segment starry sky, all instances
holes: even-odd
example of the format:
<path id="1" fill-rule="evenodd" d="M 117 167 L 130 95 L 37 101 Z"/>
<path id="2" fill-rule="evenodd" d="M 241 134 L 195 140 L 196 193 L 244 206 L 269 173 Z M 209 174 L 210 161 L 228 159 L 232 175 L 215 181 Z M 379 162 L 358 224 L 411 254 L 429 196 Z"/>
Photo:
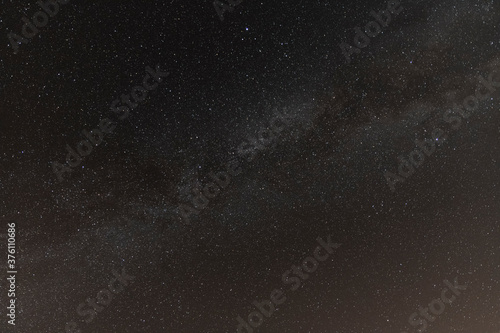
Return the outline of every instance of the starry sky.
<path id="1" fill-rule="evenodd" d="M 156 332 L 203 333 L 237 332 L 238 316 L 248 322 L 248 315 L 257 309 L 251 302 L 269 300 L 272 290 L 283 289 L 287 299 L 252 332 L 273 333 L 403 333 L 498 333 L 500 329 L 500 146 L 500 4 L 491 0 L 401 1 L 402 11 L 348 63 L 339 45 L 344 42 L 354 47 L 355 29 L 375 20 L 369 13 L 388 9 L 388 1 L 243 1 L 219 18 L 212 2 L 160 1 L 68 1 L 25 43 L 18 44 L 16 54 L 8 33 L 22 35 L 23 17 L 30 19 L 41 7 L 34 1 L 4 1 L 0 9 L 0 168 L 0 236 L 6 234 L 9 222 L 17 223 L 17 311 L 15 327 L 6 323 L 7 294 L 6 269 L 0 272 L 0 332 L 75 333 Z M 114 120 L 116 128 L 60 182 L 53 169 L 54 162 L 65 164 L 67 144 L 73 148 L 105 118 Z M 319 237 L 340 244 L 295 291 L 281 280 L 283 274 L 313 255 Z M 169 72 L 122 121 L 109 106 L 142 82 L 148 68 Z M 454 129 L 442 116 L 477 90 L 480 76 L 487 78 L 491 74 L 498 88 Z M 441 290 L 456 279 L 467 288 L 427 326 L 409 324 L 409 317 L 441 295 Z M 397 175 L 399 166 L 415 148 L 415 139 L 432 141 L 437 149 L 392 191 L 385 176 L 389 172 Z M 107 287 L 116 272 L 124 271 L 135 278 L 91 315 L 81 315 L 77 309 Z M 227 172 L 229 162 L 237 172 L 202 208 L 192 203 L 217 173 Z M 282 129 L 267 145 L 261 133 L 268 132 L 279 113 Z M 433 139 L 433 129 L 442 128 L 442 138 Z M 0 237 L 6 259 L 7 238 Z M 190 207 L 189 222 L 180 213 Z"/>

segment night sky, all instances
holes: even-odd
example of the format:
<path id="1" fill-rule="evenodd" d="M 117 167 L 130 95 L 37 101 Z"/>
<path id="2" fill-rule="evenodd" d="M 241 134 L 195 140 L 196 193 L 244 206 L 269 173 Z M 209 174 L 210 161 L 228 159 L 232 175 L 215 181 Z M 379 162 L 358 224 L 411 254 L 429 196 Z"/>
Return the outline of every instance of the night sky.
<path id="1" fill-rule="evenodd" d="M 160 333 L 365 333 L 500 333 L 500 3 L 492 0 L 394 1 L 273 1 L 221 0 L 216 7 L 212 1 L 76 1 L 46 7 L 48 22 L 35 29 L 24 28 L 42 8 L 36 1 L 7 1 L 0 5 L 0 137 L 0 258 L 0 332 L 30 333 Z M 16 223 L 16 325 L 8 324 L 7 223 Z"/>

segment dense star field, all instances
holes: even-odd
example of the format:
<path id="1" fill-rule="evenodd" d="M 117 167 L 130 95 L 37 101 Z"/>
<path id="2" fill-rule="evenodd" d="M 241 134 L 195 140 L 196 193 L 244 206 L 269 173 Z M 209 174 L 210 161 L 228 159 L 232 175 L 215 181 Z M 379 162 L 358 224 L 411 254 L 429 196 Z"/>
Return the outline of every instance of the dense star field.
<path id="1" fill-rule="evenodd" d="M 236 0 L 204 1 L 122 1 L 31 0 L 19 2 L 7 1 L 0 6 L 0 161 L 0 295 L 0 332 L 37 333 L 160 333 L 341 333 L 499 333 L 500 325 L 500 3 L 492 0 L 396 1 L 256 1 Z"/>

